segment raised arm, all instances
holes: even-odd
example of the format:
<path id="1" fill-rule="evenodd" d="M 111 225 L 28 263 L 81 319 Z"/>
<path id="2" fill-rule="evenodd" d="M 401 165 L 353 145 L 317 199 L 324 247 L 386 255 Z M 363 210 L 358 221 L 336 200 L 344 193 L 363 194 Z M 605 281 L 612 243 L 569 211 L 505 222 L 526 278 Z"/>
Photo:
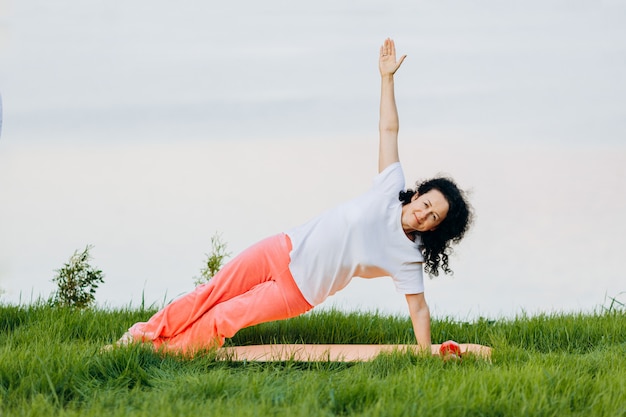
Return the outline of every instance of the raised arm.
<path id="1" fill-rule="evenodd" d="M 396 53 L 394 41 L 388 38 L 384 42 L 380 49 L 379 64 L 379 68 L 381 76 L 381 88 L 380 109 L 379 132 L 380 136 L 379 151 L 379 172 L 383 171 L 389 165 L 399 161 L 398 142 L 399 120 L 395 101 L 394 84 L 394 75 L 406 57 L 406 55 L 401 56 L 399 60 L 396 60 Z"/>

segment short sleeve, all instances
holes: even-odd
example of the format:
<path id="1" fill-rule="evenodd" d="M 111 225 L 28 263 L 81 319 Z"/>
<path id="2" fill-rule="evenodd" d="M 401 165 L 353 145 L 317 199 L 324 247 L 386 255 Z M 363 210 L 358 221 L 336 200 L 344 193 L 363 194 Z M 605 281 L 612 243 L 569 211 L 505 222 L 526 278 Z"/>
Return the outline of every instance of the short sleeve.
<path id="1" fill-rule="evenodd" d="M 393 277 L 392 277 L 394 284 L 398 293 L 405 294 L 416 294 L 424 292 L 423 271 L 422 264 L 416 262 L 414 263 L 407 264 Z"/>
<path id="2" fill-rule="evenodd" d="M 396 197 L 400 191 L 405 190 L 405 180 L 403 171 L 400 162 L 395 162 L 387 167 L 374 178 L 373 185 L 373 189 L 374 189 L 386 195 L 392 195 Z"/>

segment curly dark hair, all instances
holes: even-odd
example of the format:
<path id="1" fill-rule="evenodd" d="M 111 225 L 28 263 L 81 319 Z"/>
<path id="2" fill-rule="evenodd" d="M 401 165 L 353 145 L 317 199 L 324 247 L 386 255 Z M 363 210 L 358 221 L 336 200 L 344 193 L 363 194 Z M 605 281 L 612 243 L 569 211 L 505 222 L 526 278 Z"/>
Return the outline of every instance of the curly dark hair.
<path id="1" fill-rule="evenodd" d="M 445 177 L 439 177 L 421 182 L 417 181 L 415 190 L 409 189 L 399 192 L 399 198 L 403 205 L 410 203 L 412 198 L 415 194 L 422 195 L 434 189 L 440 191 L 446 199 L 449 205 L 448 214 L 435 230 L 420 233 L 422 244 L 420 248 L 425 258 L 425 270 L 429 275 L 438 276 L 440 268 L 446 274 L 454 274 L 448 264 L 449 256 L 452 251 L 451 245 L 456 244 L 462 239 L 473 221 L 473 209 L 467 200 L 464 192 L 460 190 L 454 181 Z"/>

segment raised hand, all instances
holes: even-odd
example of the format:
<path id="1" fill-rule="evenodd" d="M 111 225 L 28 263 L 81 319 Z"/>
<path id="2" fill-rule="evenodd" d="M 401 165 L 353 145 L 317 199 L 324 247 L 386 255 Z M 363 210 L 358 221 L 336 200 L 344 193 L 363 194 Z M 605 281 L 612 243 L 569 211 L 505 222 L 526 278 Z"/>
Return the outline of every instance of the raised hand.
<path id="1" fill-rule="evenodd" d="M 384 43 L 380 48 L 379 63 L 379 68 L 381 76 L 392 75 L 396 72 L 406 57 L 406 55 L 402 55 L 398 61 L 396 57 L 396 52 L 395 45 L 393 39 L 387 38 Z"/>

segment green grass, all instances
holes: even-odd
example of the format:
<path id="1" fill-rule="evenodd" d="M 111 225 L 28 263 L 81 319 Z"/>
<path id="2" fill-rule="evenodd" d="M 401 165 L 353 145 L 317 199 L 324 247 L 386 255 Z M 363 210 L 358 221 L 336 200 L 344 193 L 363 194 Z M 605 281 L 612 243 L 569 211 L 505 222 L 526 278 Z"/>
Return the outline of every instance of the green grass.
<path id="1" fill-rule="evenodd" d="M 439 359 L 399 353 L 383 355 L 367 363 L 222 362 L 209 355 L 188 360 L 173 356 L 163 356 L 137 346 L 100 353 L 101 346 L 115 340 L 134 322 L 147 319 L 155 310 L 129 309 L 81 311 L 51 307 L 43 303 L 21 306 L 0 306 L 0 415 L 5 416 L 240 416 L 420 416 L 626 416 L 626 311 L 613 309 L 592 314 L 554 314 L 495 321 L 483 319 L 472 322 L 459 322 L 447 319 L 433 320 L 432 331 L 434 343 L 451 339 L 494 346 L 492 362 L 467 357 L 460 363 L 444 362 Z M 373 314 L 328 311 L 311 313 L 291 320 L 265 324 L 243 330 L 227 343 L 233 345 L 279 342 L 290 343 L 412 343 L 414 339 L 408 318 Z"/>

